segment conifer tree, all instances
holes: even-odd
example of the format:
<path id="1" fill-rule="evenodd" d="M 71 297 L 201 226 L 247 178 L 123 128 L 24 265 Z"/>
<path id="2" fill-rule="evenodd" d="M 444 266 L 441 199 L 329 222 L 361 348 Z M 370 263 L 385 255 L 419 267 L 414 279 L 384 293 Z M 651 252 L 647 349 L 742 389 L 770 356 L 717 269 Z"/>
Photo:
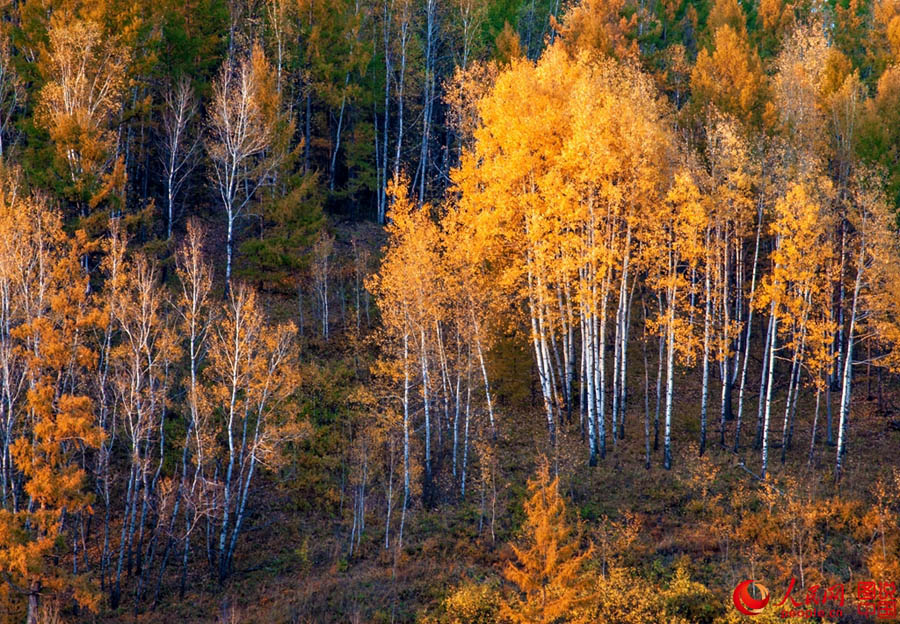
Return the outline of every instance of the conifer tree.
<path id="1" fill-rule="evenodd" d="M 536 477 L 529 482 L 530 497 L 525 503 L 524 540 L 518 545 L 511 545 L 516 557 L 504 570 L 504 575 L 517 589 L 515 596 L 501 605 L 501 616 L 517 624 L 549 624 L 560 621 L 575 622 L 587 621 L 586 616 L 580 617 L 579 612 L 590 599 L 587 576 L 583 568 L 594 547 L 583 548 L 579 527 L 572 527 L 566 517 L 566 504 L 559 492 L 559 477 L 551 478 L 547 461 L 543 460 Z"/>

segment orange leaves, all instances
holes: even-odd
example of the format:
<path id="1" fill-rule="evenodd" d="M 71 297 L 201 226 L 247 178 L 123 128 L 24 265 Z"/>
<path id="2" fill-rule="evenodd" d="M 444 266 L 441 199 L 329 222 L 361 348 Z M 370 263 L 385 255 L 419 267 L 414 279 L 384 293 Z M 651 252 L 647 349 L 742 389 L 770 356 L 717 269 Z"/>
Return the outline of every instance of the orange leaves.
<path id="1" fill-rule="evenodd" d="M 226 61 L 213 85 L 212 104 L 209 108 L 210 138 L 207 142 L 207 150 L 216 168 L 218 184 L 237 184 L 231 177 L 238 175 L 228 168 L 250 167 L 252 159 L 264 153 L 276 141 L 281 103 L 280 94 L 276 91 L 271 68 L 260 46 L 254 44 L 250 56 L 236 62 Z M 224 192 L 237 193 L 240 189 L 229 187 Z M 273 165 L 266 160 L 265 164 L 255 163 L 267 169 Z"/>
<path id="2" fill-rule="evenodd" d="M 558 45 L 548 50 L 536 65 L 525 61 L 515 63 L 498 77 L 494 86 L 477 104 L 482 126 L 474 133 L 476 143 L 452 177 L 459 196 L 453 219 L 467 224 L 478 259 L 492 264 L 495 282 L 514 298 L 544 297 L 538 290 L 566 280 L 575 281 L 579 267 L 590 262 L 597 278 L 626 251 L 623 245 L 625 221 L 639 220 L 641 213 L 652 207 L 664 183 L 672 142 L 660 120 L 664 112 L 647 77 L 613 61 L 590 61 L 583 57 L 572 60 Z M 533 278 L 532 287 L 527 284 L 529 270 Z"/>
<path id="3" fill-rule="evenodd" d="M 900 344 L 900 318 L 897 313 L 900 296 L 900 270 L 897 259 L 900 255 L 900 247 L 897 242 L 896 219 L 880 186 L 878 172 L 861 169 L 850 183 L 850 208 L 847 216 L 852 229 L 848 237 L 852 253 L 865 268 L 865 277 L 859 290 L 863 312 L 860 319 L 861 333 L 873 342 L 882 353 L 877 362 L 892 370 L 900 369 L 900 354 L 897 349 Z"/>
<path id="4" fill-rule="evenodd" d="M 444 85 L 444 100 L 448 107 L 448 124 L 458 135 L 465 145 L 470 146 L 474 132 L 478 128 L 480 121 L 478 110 L 478 103 L 493 86 L 499 73 L 497 64 L 492 62 L 485 63 L 474 63 L 464 68 L 457 68 L 454 74 Z"/>
<path id="5" fill-rule="evenodd" d="M 719 28 L 726 26 L 730 27 L 733 31 L 743 38 L 747 36 L 746 21 L 743 10 L 740 4 L 737 0 L 716 0 L 711 8 L 707 21 L 707 27 L 711 33 L 717 32 Z"/>
<path id="6" fill-rule="evenodd" d="M 41 91 L 36 119 L 49 133 L 56 146 L 57 157 L 67 170 L 77 201 L 90 200 L 93 206 L 114 186 L 109 179 L 104 190 L 102 182 L 108 172 L 125 175 L 111 165 L 116 137 L 112 127 L 116 115 L 120 113 L 123 97 L 128 85 L 127 70 L 130 60 L 130 52 L 117 38 L 104 34 L 98 22 L 76 18 L 61 11 L 52 15 L 48 32 L 49 44 L 42 57 L 40 67 L 46 83 Z"/>
<path id="7" fill-rule="evenodd" d="M 258 429 L 250 450 L 259 460 L 270 456 L 277 442 L 279 409 L 298 383 L 294 337 L 297 331 L 292 323 L 269 325 L 253 290 L 240 283 L 231 290 L 210 340 L 209 363 L 206 373 L 207 385 L 199 398 L 200 406 L 207 418 L 218 417 L 224 418 L 228 445 L 237 443 L 231 436 L 238 435 L 245 420 Z"/>
<path id="8" fill-rule="evenodd" d="M 900 485 L 900 472 L 894 467 L 892 479 L 878 478 L 872 488 L 874 503 L 861 520 L 859 539 L 870 541 L 870 551 L 866 559 L 866 565 L 873 579 L 881 581 L 891 581 L 900 571 L 900 564 L 897 555 L 900 550 L 900 534 L 897 530 L 898 512 L 898 485 Z"/>
<path id="9" fill-rule="evenodd" d="M 588 0 L 572 6 L 562 18 L 562 25 L 554 24 L 563 40 L 564 44 L 573 57 L 585 52 L 602 56 L 612 56 L 622 59 L 635 59 L 639 55 L 637 40 L 633 36 L 637 26 L 637 14 L 626 17 L 625 0 Z"/>
<path id="10" fill-rule="evenodd" d="M 812 369 L 814 380 L 833 363 L 829 345 L 835 326 L 830 317 L 831 277 L 829 272 L 835 259 L 830 239 L 836 225 L 835 216 L 827 207 L 829 189 L 826 181 L 820 181 L 818 189 L 803 183 L 792 184 L 786 195 L 775 203 L 771 232 L 775 239 L 775 247 L 771 255 L 773 266 L 771 272 L 763 277 L 759 298 L 754 303 L 758 309 L 764 309 L 771 304 L 779 324 L 779 331 L 785 336 L 787 345 L 801 353 L 803 362 Z"/>
<path id="11" fill-rule="evenodd" d="M 410 335 L 424 328 L 430 328 L 437 314 L 446 291 L 440 286 L 442 280 L 439 231 L 429 215 L 430 207 L 426 205 L 419 209 L 409 197 L 406 177 L 401 175 L 400 179 L 389 182 L 388 192 L 391 202 L 387 214 L 389 222 L 387 229 L 390 239 L 390 246 L 383 260 L 380 271 L 367 285 L 379 299 L 379 305 L 386 328 L 391 340 L 403 335 Z"/>
<path id="12" fill-rule="evenodd" d="M 227 238 L 226 283 L 230 287 L 235 241 L 235 222 L 243 213 L 261 187 L 271 183 L 287 155 L 290 138 L 293 134 L 291 116 L 281 111 L 282 101 L 271 68 L 260 46 L 254 45 L 249 56 L 238 59 L 227 58 L 213 84 L 212 100 L 208 107 L 209 133 L 205 143 L 211 163 L 209 175 L 218 195 L 227 218 Z"/>
<path id="13" fill-rule="evenodd" d="M 191 339 L 196 341 L 207 333 L 210 319 L 209 302 L 212 285 L 213 271 L 204 254 L 205 236 L 197 221 L 189 221 L 187 227 L 187 235 L 176 253 L 176 270 L 181 288 L 177 309 L 185 324 L 186 333 Z"/>
<path id="14" fill-rule="evenodd" d="M 824 240 L 830 230 L 829 216 L 820 200 L 810 188 L 802 184 L 796 184 L 791 187 L 786 196 L 775 203 L 775 218 L 770 229 L 779 243 L 771 255 L 775 266 L 771 280 L 776 283 L 797 282 L 812 287 L 817 270 L 821 268 L 823 257 L 819 254 L 828 252 Z"/>
<path id="15" fill-rule="evenodd" d="M 820 150 L 824 127 L 824 112 L 823 89 L 825 85 L 826 67 L 829 55 L 828 44 L 819 25 L 813 24 L 809 26 L 797 26 L 789 36 L 775 62 L 777 72 L 773 81 L 773 100 L 779 112 L 782 129 L 789 139 L 790 149 L 799 152 L 803 158 L 811 158 Z"/>
<path id="16" fill-rule="evenodd" d="M 96 363 L 96 356 L 85 336 L 101 322 L 90 300 L 87 277 L 80 260 L 90 247 L 81 233 L 67 237 L 58 214 L 48 209 L 40 198 L 5 197 L 9 200 L 0 204 L 0 229 L 7 234 L 0 248 L 0 294 L 4 316 L 4 328 L 0 340 L 4 374 L 3 381 L 7 388 L 19 386 L 23 390 L 8 398 L 5 427 L 12 440 L 9 452 L 32 504 L 13 512 L 0 513 L 0 534 L 6 538 L 0 545 L 0 570 L 11 575 L 17 585 L 30 588 L 43 585 L 58 592 L 77 586 L 78 599 L 86 606 L 96 606 L 94 594 L 56 564 L 66 545 L 61 525 L 66 514 L 90 513 L 91 495 L 85 491 L 86 473 L 77 459 L 85 449 L 99 446 L 105 433 L 96 423 L 93 401 L 84 393 L 85 372 Z"/>
<path id="17" fill-rule="evenodd" d="M 529 482 L 530 498 L 525 501 L 525 539 L 522 546 L 512 545 L 517 562 L 507 564 L 503 575 L 518 588 L 518 596 L 514 600 L 502 603 L 500 616 L 521 624 L 547 624 L 558 621 L 561 616 L 576 617 L 566 621 L 577 622 L 579 608 L 589 598 L 588 577 L 582 569 L 593 550 L 592 546 L 582 548 L 580 536 L 567 522 L 565 503 L 559 493 L 558 478 L 550 479 L 548 464 L 544 462 L 540 468 L 537 477 Z"/>
<path id="18" fill-rule="evenodd" d="M 690 175 L 681 172 L 676 175 L 675 183 L 666 196 L 666 204 L 670 207 L 669 220 L 673 242 L 680 256 L 690 264 L 696 263 L 705 249 L 701 233 L 707 222 L 705 208 L 701 202 L 699 190 Z"/>
<path id="19" fill-rule="evenodd" d="M 712 104 L 721 111 L 735 116 L 753 125 L 761 124 L 765 91 L 765 83 L 760 60 L 756 52 L 750 45 L 746 37 L 737 32 L 729 25 L 725 24 L 716 30 L 712 51 L 702 49 L 699 53 L 691 77 L 691 85 L 694 99 L 699 105 Z"/>

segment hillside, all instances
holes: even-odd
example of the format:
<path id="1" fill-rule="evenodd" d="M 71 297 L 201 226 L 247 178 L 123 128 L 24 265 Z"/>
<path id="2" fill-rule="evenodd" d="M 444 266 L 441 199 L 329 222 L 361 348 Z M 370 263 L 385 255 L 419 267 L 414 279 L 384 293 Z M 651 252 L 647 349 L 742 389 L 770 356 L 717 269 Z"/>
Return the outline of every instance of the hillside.
<path id="1" fill-rule="evenodd" d="M 705 624 L 896 621 L 900 552 L 900 0 L 664 0 L 15 0 L 0 3 L 0 623 L 154 622 L 366 622 L 436 624 Z"/>

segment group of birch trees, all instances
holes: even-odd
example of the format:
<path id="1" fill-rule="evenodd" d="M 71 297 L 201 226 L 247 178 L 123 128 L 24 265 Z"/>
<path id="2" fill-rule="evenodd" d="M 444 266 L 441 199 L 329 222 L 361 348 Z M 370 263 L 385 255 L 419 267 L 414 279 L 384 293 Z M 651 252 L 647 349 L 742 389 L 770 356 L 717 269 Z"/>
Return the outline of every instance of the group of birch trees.
<path id="1" fill-rule="evenodd" d="M 388 232 L 392 240 L 379 271 L 367 283 L 379 302 L 382 326 L 379 342 L 383 360 L 376 366 L 387 387 L 383 404 L 389 420 L 383 442 L 391 447 L 387 454 L 393 466 L 394 447 L 398 452 L 400 516 L 396 542 L 402 544 L 406 515 L 413 495 L 419 492 L 427 503 L 436 501 L 439 493 L 436 475 L 439 466 L 446 465 L 454 484 L 452 491 L 464 498 L 473 481 L 481 486 L 482 522 L 485 518 L 486 488 L 493 487 L 494 469 L 490 447 L 498 434 L 486 357 L 492 345 L 494 321 L 490 318 L 490 290 L 474 267 L 465 229 L 438 230 L 428 203 L 419 209 L 407 189 L 408 180 L 401 177 L 387 189 L 392 208 Z M 390 545 L 393 501 L 392 471 L 388 471 L 388 499 L 385 544 Z M 478 452 L 479 472 L 472 479 L 474 453 Z"/>
<path id="2" fill-rule="evenodd" d="M 498 406 L 490 394 L 491 346 L 512 332 L 531 351 L 543 425 L 551 454 L 565 431 L 582 436 L 588 463 L 593 467 L 627 438 L 642 439 L 647 469 L 661 445 L 661 466 L 672 468 L 673 446 L 691 419 L 699 423 L 699 453 L 715 447 L 757 457 L 749 462 L 763 480 L 770 469 L 770 450 L 777 447 L 782 464 L 793 451 L 801 461 L 821 461 L 824 445 L 831 445 L 835 478 L 844 468 L 861 370 L 881 381 L 895 367 L 897 238 L 882 174 L 856 161 L 844 144 L 864 106 L 858 75 L 848 68 L 835 77 L 828 44 L 816 23 L 798 26 L 777 60 L 767 93 L 775 105 L 761 129 L 718 108 L 715 96 L 705 101 L 701 126 L 686 129 L 645 72 L 600 50 L 572 49 L 563 38 L 535 62 L 525 59 L 459 79 L 476 104 L 457 103 L 457 117 L 475 119 L 444 207 L 414 207 L 401 174 L 389 189 L 388 250 L 372 286 L 383 318 L 384 373 L 391 389 L 384 402 L 402 439 L 403 513 L 415 488 L 410 476 L 421 461 L 424 500 L 434 480 L 435 438 L 451 437 L 452 472 L 464 493 L 470 416 L 478 413 L 479 437 L 517 427 L 530 416 L 519 407 Z M 809 448 L 794 450 L 797 424 L 809 428 Z M 461 421 L 464 441 L 459 475 L 457 437 Z"/>
<path id="3" fill-rule="evenodd" d="M 129 249 L 124 228 L 114 221 L 111 232 L 99 242 L 92 242 L 81 232 L 66 234 L 59 214 L 39 195 L 24 194 L 14 170 L 4 170 L 0 215 L 3 242 L 0 251 L 0 365 L 3 400 L 0 424 L 0 571 L 14 591 L 27 595 L 29 621 L 35 621 L 40 596 L 73 596 L 80 605 L 96 609 L 104 592 L 114 608 L 127 590 L 135 606 L 159 599 L 168 579 L 178 581 L 183 596 L 191 561 L 206 560 L 220 580 L 231 574 L 236 548 L 250 512 L 254 478 L 261 465 L 277 465 L 279 443 L 303 436 L 304 427 L 285 405 L 296 383 L 294 325 L 269 322 L 254 290 L 236 283 L 224 300 L 212 291 L 212 272 L 201 230 L 191 225 L 176 258 L 177 290 L 163 288 L 155 261 Z"/>

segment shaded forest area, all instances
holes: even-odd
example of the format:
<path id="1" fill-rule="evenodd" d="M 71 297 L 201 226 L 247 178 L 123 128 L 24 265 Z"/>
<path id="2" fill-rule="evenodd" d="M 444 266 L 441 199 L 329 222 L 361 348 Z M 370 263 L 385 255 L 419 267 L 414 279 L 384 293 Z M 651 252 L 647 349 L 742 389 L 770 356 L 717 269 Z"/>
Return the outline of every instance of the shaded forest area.
<path id="1" fill-rule="evenodd" d="M 0 10 L 0 621 L 32 624 L 105 621 L 725 624 L 742 621 L 731 592 L 743 579 L 761 579 L 774 597 L 758 622 L 786 621 L 774 604 L 790 585 L 799 602 L 845 583 L 844 611 L 818 620 L 848 622 L 897 619 L 854 593 L 858 581 L 900 581 L 900 349 L 900 1 L 668 0 L 139 0 L 4 0 Z"/>

